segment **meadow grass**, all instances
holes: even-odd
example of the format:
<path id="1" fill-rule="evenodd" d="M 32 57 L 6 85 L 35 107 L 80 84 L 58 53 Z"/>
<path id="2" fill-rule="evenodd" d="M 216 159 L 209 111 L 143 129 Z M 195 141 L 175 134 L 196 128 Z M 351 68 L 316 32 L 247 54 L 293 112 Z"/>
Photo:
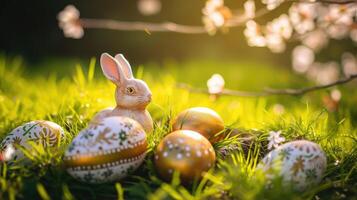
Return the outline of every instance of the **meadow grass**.
<path id="1" fill-rule="evenodd" d="M 148 153 L 144 163 L 135 173 L 117 183 L 94 185 L 78 182 L 66 173 L 61 161 L 65 147 L 51 152 L 38 148 L 39 156 L 33 159 L 33 165 L 25 166 L 8 166 L 2 162 L 0 169 L 0 199 L 144 199 L 301 199 L 357 199 L 357 175 L 356 170 L 357 150 L 356 146 L 357 134 L 357 99 L 356 82 L 338 88 L 343 93 L 337 111 L 330 111 L 325 108 L 322 99 L 329 91 L 320 91 L 297 97 L 287 96 L 257 98 L 223 97 L 213 100 L 204 94 L 195 94 L 175 87 L 177 82 L 184 82 L 199 87 L 205 87 L 206 80 L 214 73 L 218 72 L 224 76 L 228 89 L 257 90 L 267 87 L 281 88 L 306 86 L 312 83 L 286 69 L 278 69 L 264 64 L 209 61 L 191 61 L 180 63 L 170 60 L 160 66 L 153 64 L 135 67 L 136 78 L 141 78 L 147 82 L 153 93 L 153 101 L 148 108 L 155 122 L 155 131 L 148 136 Z M 89 121 L 96 112 L 104 108 L 115 105 L 114 98 L 114 85 L 104 78 L 94 58 L 89 63 L 61 68 L 51 68 L 50 63 L 47 69 L 35 68 L 26 68 L 19 57 L 12 58 L 0 57 L 0 137 L 4 138 L 12 129 L 26 122 L 39 119 L 54 121 L 64 128 L 68 137 L 66 144 L 82 129 L 86 127 Z M 219 157 L 217 164 L 201 181 L 189 186 L 181 185 L 177 175 L 170 183 L 163 182 L 158 176 L 153 164 L 153 151 L 158 143 L 170 130 L 169 121 L 181 110 L 196 106 L 205 106 L 213 109 L 221 115 L 227 128 L 234 128 L 254 137 L 250 143 L 244 143 L 238 138 L 227 138 L 214 146 Z M 288 142 L 297 139 L 306 139 L 318 143 L 326 153 L 328 160 L 328 167 L 321 184 L 304 192 L 296 192 L 283 186 L 280 180 L 273 181 L 273 187 L 267 187 L 264 175 L 255 171 L 256 166 L 267 152 L 267 138 L 269 131 L 281 130 Z M 236 147 L 224 156 L 220 148 L 228 146 Z M 278 113 L 273 109 L 276 104 L 284 105 L 284 113 Z"/>

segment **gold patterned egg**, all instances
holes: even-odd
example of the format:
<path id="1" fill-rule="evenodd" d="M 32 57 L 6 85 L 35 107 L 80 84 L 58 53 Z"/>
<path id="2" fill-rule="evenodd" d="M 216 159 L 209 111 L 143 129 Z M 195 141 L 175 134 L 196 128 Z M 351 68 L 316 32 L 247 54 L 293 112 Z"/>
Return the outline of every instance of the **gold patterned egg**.
<path id="1" fill-rule="evenodd" d="M 277 176 L 282 176 L 284 182 L 292 184 L 293 188 L 297 190 L 302 191 L 312 186 L 316 185 L 321 181 L 324 172 L 326 168 L 326 157 L 324 153 L 318 144 L 309 141 L 303 140 L 299 140 L 297 141 L 289 142 L 282 145 L 272 151 L 265 156 L 260 165 L 259 163 L 258 169 L 262 169 L 266 175 L 268 179 L 273 178 Z"/>
<path id="2" fill-rule="evenodd" d="M 224 123 L 221 117 L 214 110 L 204 107 L 193 107 L 195 108 L 190 108 L 181 112 L 174 120 L 172 124 L 173 130 L 190 130 L 195 131 L 201 134 L 205 137 L 212 143 L 214 143 L 220 140 L 224 137 L 224 134 L 221 134 L 224 129 Z"/>
<path id="3" fill-rule="evenodd" d="M 216 158 L 216 156 L 213 148 L 210 142 L 204 137 L 200 134 L 196 132 L 188 130 L 178 130 L 167 135 L 159 144 L 156 149 L 155 154 L 155 164 L 157 171 L 161 177 L 165 180 L 170 181 L 172 177 L 174 171 L 178 171 L 180 174 L 180 179 L 185 183 L 191 183 L 195 178 L 199 179 L 202 177 L 203 173 L 208 171 L 212 166 L 213 168 Z"/>
<path id="4" fill-rule="evenodd" d="M 29 152 L 31 152 L 33 145 L 41 144 L 44 147 L 56 147 L 64 141 L 65 137 L 64 130 L 57 124 L 53 122 L 41 120 L 37 120 L 26 123 L 18 127 L 13 130 L 5 137 L 0 146 L 0 150 L 1 154 L 5 153 L 10 146 L 15 149 L 8 159 L 9 163 L 17 162 L 22 163 L 27 163 L 31 160 L 24 156 L 23 149 Z"/>
<path id="5" fill-rule="evenodd" d="M 146 134 L 142 127 L 139 123 L 132 119 L 124 117 L 114 116 L 116 117 L 107 117 L 100 121 L 90 124 L 89 127 L 80 132 L 69 146 L 64 157 L 64 164 L 69 174 L 81 181 L 91 183 L 100 183 L 116 181 L 126 176 L 138 168 L 145 158 L 147 146 L 146 138 Z"/>

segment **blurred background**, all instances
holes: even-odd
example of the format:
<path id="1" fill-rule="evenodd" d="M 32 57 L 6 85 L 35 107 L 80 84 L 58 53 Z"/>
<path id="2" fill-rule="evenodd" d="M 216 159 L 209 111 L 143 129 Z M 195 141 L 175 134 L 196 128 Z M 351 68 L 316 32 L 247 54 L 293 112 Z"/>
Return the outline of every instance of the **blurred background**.
<path id="1" fill-rule="evenodd" d="M 39 0 L 35 1 L 3 0 L 0 7 L 0 23 L 2 28 L 0 40 L 0 52 L 8 56 L 19 55 L 23 56 L 25 60 L 33 65 L 39 64 L 45 59 L 50 59 L 55 57 L 88 59 L 93 56 L 98 57 L 101 52 L 108 52 L 113 54 L 119 52 L 124 53 L 134 65 L 150 62 L 159 63 L 167 59 L 182 60 L 200 59 L 217 60 L 256 60 L 278 64 L 282 66 L 290 65 L 289 52 L 284 56 L 272 53 L 266 48 L 249 48 L 243 34 L 243 27 L 230 29 L 228 35 L 220 32 L 213 36 L 204 34 L 153 33 L 149 34 L 142 31 L 135 31 L 85 30 L 84 38 L 78 40 L 64 37 L 62 30 L 58 26 L 57 15 L 68 3 L 76 6 L 81 13 L 81 17 L 130 21 L 160 22 L 169 21 L 190 25 L 202 25 L 202 9 L 206 1 L 177 0 L 161 1 L 161 11 L 155 15 L 145 16 L 138 10 L 137 1 L 123 1 L 113 0 L 99 1 L 95 0 L 69 1 L 57 1 Z M 233 7 L 243 3 L 238 1 L 225 2 Z"/>

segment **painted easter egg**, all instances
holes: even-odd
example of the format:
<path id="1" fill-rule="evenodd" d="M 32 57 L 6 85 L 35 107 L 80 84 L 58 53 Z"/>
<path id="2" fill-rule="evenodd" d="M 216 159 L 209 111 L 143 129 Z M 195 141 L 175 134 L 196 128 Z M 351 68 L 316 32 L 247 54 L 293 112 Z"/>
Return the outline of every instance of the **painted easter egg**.
<path id="1" fill-rule="evenodd" d="M 6 151 L 11 146 L 14 150 L 11 156 L 9 155 L 8 159 L 9 163 L 18 162 L 22 162 L 26 163 L 30 160 L 24 156 L 23 150 L 30 152 L 33 146 L 33 145 L 40 144 L 44 147 L 56 147 L 64 141 L 65 137 L 64 130 L 57 124 L 53 122 L 41 120 L 33 121 L 24 124 L 18 127 L 13 130 L 5 137 L 0 146 L 0 152 Z"/>
<path id="2" fill-rule="evenodd" d="M 126 176 L 138 168 L 145 158 L 147 146 L 146 138 L 146 134 L 142 127 L 139 123 L 132 119 L 124 117 L 114 116 L 116 117 L 108 117 L 95 123 L 91 123 L 88 128 L 84 129 L 77 135 L 69 146 L 64 156 L 64 164 L 69 174 L 81 181 L 91 183 L 100 183 L 116 181 Z"/>
<path id="3" fill-rule="evenodd" d="M 193 107 L 195 108 L 190 108 L 181 112 L 174 120 L 172 124 L 173 130 L 190 130 L 195 131 L 201 134 L 205 137 L 212 143 L 214 143 L 220 140 L 224 137 L 224 134 L 220 134 L 224 129 L 224 123 L 221 117 L 214 110 L 204 107 Z"/>
<path id="4" fill-rule="evenodd" d="M 324 172 L 326 168 L 326 157 L 324 153 L 318 144 L 309 141 L 303 140 L 299 140 L 284 144 L 280 146 L 266 155 L 262 162 L 258 167 L 258 169 L 262 169 L 264 171 L 268 178 L 273 178 L 277 175 L 281 175 L 285 183 L 291 183 L 294 189 L 301 191 L 305 190 L 309 187 L 316 185 L 321 181 Z"/>
<path id="5" fill-rule="evenodd" d="M 212 166 L 213 168 L 216 158 L 216 156 L 213 148 L 210 142 L 204 137 L 200 134 L 196 132 L 188 130 L 178 130 L 167 135 L 159 144 L 156 149 L 155 154 L 155 164 L 157 171 L 162 178 L 167 181 L 170 181 L 172 177 L 174 171 L 178 171 L 180 174 L 180 179 L 185 183 L 192 183 L 193 180 L 197 178 L 198 179 L 202 177 L 203 173 L 208 171 Z"/>

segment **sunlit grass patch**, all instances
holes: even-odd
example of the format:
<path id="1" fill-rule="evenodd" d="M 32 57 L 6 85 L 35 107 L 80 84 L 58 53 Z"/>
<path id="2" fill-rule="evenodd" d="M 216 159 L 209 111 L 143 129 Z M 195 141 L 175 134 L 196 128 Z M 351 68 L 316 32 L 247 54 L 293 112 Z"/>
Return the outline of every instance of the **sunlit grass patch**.
<path id="1" fill-rule="evenodd" d="M 47 163 L 46 167 L 14 167 L 1 164 L 0 195 L 3 199 L 19 197 L 25 199 L 37 198 L 68 199 L 74 197 L 78 199 L 116 199 L 118 195 L 127 198 L 145 198 L 158 199 L 162 198 L 185 199 L 223 198 L 246 199 L 309 199 L 318 196 L 322 199 L 333 199 L 342 194 L 352 198 L 356 195 L 356 168 L 357 150 L 356 146 L 357 132 L 357 115 L 355 83 L 339 88 L 343 95 L 337 112 L 329 112 L 324 105 L 321 97 L 328 94 L 325 90 L 300 97 L 278 97 L 256 98 L 222 97 L 214 101 L 204 94 L 195 94 L 175 87 L 177 82 L 184 82 L 201 87 L 205 87 L 206 81 L 213 73 L 220 72 L 226 79 L 227 87 L 234 89 L 259 90 L 265 86 L 276 87 L 297 87 L 310 84 L 300 77 L 294 76 L 288 71 L 278 69 L 260 64 L 205 61 L 194 61 L 185 63 L 167 62 L 160 67 L 153 64 L 137 67 L 135 71 L 136 77 L 144 79 L 152 90 L 153 101 L 148 108 L 155 121 L 155 131 L 148 136 L 149 147 L 147 158 L 139 170 L 118 184 L 112 183 L 97 185 L 90 185 L 76 181 L 66 173 L 61 164 L 61 159 L 64 149 L 37 158 L 36 163 L 43 161 Z M 105 79 L 99 71 L 93 58 L 88 65 L 73 65 L 73 68 L 60 76 L 55 71 L 46 76 L 40 72 L 30 72 L 21 66 L 19 59 L 0 58 L 0 135 L 3 139 L 12 129 L 26 122 L 39 119 L 54 121 L 64 128 L 69 139 L 66 144 L 84 128 L 95 113 L 104 108 L 115 105 L 114 97 L 114 85 Z M 190 186 L 182 186 L 177 178 L 170 183 L 164 183 L 158 176 L 152 161 L 154 149 L 161 139 L 171 130 L 169 122 L 179 112 L 192 106 L 205 106 L 216 110 L 224 120 L 227 128 L 234 128 L 255 137 L 248 143 L 239 142 L 241 138 L 228 138 L 214 146 L 219 155 L 221 148 L 234 144 L 236 148 L 230 154 L 218 160 L 216 168 L 207 173 L 202 181 Z M 328 156 L 328 168 L 323 181 L 320 185 L 303 193 L 299 193 L 283 188 L 278 179 L 272 188 L 266 187 L 266 181 L 263 175 L 255 171 L 256 165 L 267 152 L 267 132 L 281 130 L 284 137 L 289 141 L 297 139 L 307 139 L 319 143 Z M 283 106 L 283 111 L 276 112 L 276 104 Z M 251 65 L 247 71 L 246 65 Z"/>

